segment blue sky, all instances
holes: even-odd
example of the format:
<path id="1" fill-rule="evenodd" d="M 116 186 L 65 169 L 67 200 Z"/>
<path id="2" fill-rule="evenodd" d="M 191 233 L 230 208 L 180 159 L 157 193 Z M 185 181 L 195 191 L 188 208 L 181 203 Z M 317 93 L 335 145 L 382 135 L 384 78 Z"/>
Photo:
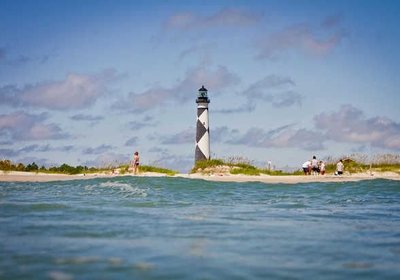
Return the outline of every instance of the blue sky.
<path id="1" fill-rule="evenodd" d="M 353 153 L 400 153 L 400 83 L 398 77 L 400 66 L 400 4 L 396 1 L 123 1 L 73 1 L 10 1 L 0 0 L 0 157 L 19 162 L 49 165 L 62 164 L 97 166 L 128 162 L 135 150 L 141 153 L 141 162 L 187 172 L 193 165 L 194 159 L 197 90 L 203 85 L 209 90 L 210 105 L 211 155 L 215 158 L 244 157 L 263 167 L 269 159 L 278 167 L 288 166 L 297 167 L 313 155 L 322 158 L 329 156 L 337 157 Z"/>

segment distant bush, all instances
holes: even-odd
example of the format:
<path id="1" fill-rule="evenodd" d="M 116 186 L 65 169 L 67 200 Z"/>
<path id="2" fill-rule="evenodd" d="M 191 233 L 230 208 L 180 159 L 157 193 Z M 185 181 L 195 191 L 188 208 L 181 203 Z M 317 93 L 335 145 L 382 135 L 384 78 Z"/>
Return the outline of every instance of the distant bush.
<path id="1" fill-rule="evenodd" d="M 197 161 L 191 171 L 192 173 L 196 173 L 198 171 L 203 170 L 207 168 L 219 166 L 225 165 L 224 161 L 219 159 L 212 159 L 210 160 L 201 160 Z"/>
<path id="2" fill-rule="evenodd" d="M 254 176 L 258 176 L 262 173 L 272 175 L 289 175 L 289 173 L 284 173 L 281 171 L 276 171 L 266 170 L 260 169 L 251 164 L 251 161 L 245 158 L 241 157 L 230 157 L 225 160 L 221 159 L 203 160 L 196 162 L 196 163 L 191 172 L 194 173 L 198 172 L 203 173 L 220 173 L 221 170 L 233 174 L 240 174 Z M 228 167 L 224 170 L 223 167 Z"/>
<path id="3" fill-rule="evenodd" d="M 78 166 L 74 167 L 64 163 L 61 166 L 57 167 L 52 167 L 47 170 L 54 173 L 59 173 L 68 174 L 72 175 L 77 174 L 87 173 L 95 171 L 95 172 L 99 170 L 97 169 L 90 169 L 86 166 Z"/>
<path id="4" fill-rule="evenodd" d="M 30 172 L 33 171 L 37 172 L 39 169 L 38 165 L 34 162 L 32 164 L 28 164 L 25 168 L 25 172 L 26 171 Z"/>
<path id="5" fill-rule="evenodd" d="M 326 164 L 326 174 L 333 174 L 336 170 L 336 165 L 339 160 L 342 159 L 345 167 L 344 171 L 351 174 L 353 173 L 380 172 L 394 172 L 400 174 L 400 155 L 389 154 L 377 155 L 370 157 L 358 154 L 354 154 L 347 156 L 343 156 L 336 158 L 328 157 L 323 160 Z M 197 172 L 209 174 L 216 173 L 221 173 L 221 170 L 234 174 L 253 175 L 257 176 L 261 174 L 276 176 L 303 175 L 303 170 L 299 169 L 293 172 L 285 172 L 278 170 L 261 169 L 254 166 L 251 163 L 248 159 L 241 157 L 230 157 L 227 159 L 215 159 L 198 161 L 190 172 L 195 173 Z"/>
<path id="6" fill-rule="evenodd" d="M 16 166 L 12 164 L 13 163 L 9 160 L 1 160 L 0 163 L 0 169 L 4 171 L 8 171 L 15 170 L 16 168 Z"/>
<path id="7" fill-rule="evenodd" d="M 233 167 L 230 171 L 231 174 L 239 174 L 255 176 L 259 176 L 261 171 L 257 168 L 253 166 L 235 166 L 237 167 Z"/>
<path id="8" fill-rule="evenodd" d="M 352 155 L 342 156 L 337 158 L 329 157 L 325 159 L 326 165 L 326 173 L 334 173 L 336 170 L 336 165 L 339 160 L 342 159 L 344 166 L 344 171 L 350 173 L 379 172 L 392 172 L 400 174 L 400 155 L 392 154 L 385 154 L 369 156 L 362 154 L 350 154 Z"/>
<path id="9" fill-rule="evenodd" d="M 281 170 L 274 170 L 262 169 L 261 172 L 263 174 L 274 176 L 281 176 L 298 175 L 302 175 L 303 173 L 303 171 L 298 170 L 300 171 L 289 172 L 285 172 Z"/>
<path id="10" fill-rule="evenodd" d="M 142 165 L 139 170 L 141 171 L 139 172 L 152 172 L 166 174 L 170 176 L 172 176 L 178 173 L 178 172 L 164 168 L 151 166 Z"/>

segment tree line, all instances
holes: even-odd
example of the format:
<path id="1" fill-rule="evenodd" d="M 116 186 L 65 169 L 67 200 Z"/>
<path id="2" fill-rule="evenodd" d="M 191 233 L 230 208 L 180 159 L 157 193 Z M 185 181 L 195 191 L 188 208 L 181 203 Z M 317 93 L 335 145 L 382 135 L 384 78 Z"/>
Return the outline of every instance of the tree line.
<path id="1" fill-rule="evenodd" d="M 80 166 L 82 165 L 76 166 L 71 166 L 65 163 L 61 165 L 47 168 L 44 166 L 39 167 L 35 162 L 30 163 L 32 164 L 25 165 L 22 163 L 14 163 L 9 160 L 5 159 L 6 160 L 0 160 L 0 170 L 7 171 L 15 171 L 38 172 L 48 172 L 53 173 L 74 174 L 78 174 L 90 172 L 96 172 L 100 170 L 94 167 Z"/>

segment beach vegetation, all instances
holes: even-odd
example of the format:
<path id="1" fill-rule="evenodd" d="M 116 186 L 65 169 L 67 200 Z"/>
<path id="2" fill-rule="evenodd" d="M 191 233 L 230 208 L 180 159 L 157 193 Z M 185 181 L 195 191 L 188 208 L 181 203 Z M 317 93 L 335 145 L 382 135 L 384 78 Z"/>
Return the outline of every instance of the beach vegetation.
<path id="1" fill-rule="evenodd" d="M 349 174 L 383 172 L 390 172 L 400 174 L 400 155 L 392 154 L 375 155 L 371 157 L 363 154 L 352 154 L 347 156 L 335 157 L 328 157 L 323 159 L 326 164 L 326 174 L 334 174 L 336 170 L 336 164 L 341 159 L 343 160 L 345 168 L 345 173 Z M 303 170 L 299 169 L 292 172 L 285 172 L 281 170 L 267 169 L 259 168 L 253 165 L 252 161 L 242 157 L 230 157 L 226 159 L 217 159 L 197 161 L 190 173 L 213 174 L 237 174 L 258 176 L 264 174 L 266 175 L 277 176 L 304 175 Z"/>
<path id="2" fill-rule="evenodd" d="M 326 170 L 327 174 L 336 172 L 336 164 L 341 158 L 344 164 L 344 169 L 347 174 L 363 173 L 386 172 L 390 172 L 400 174 L 400 155 L 392 154 L 381 154 L 369 156 L 362 154 L 350 154 L 352 155 L 342 156 L 337 158 L 329 157 L 325 159 L 326 165 Z"/>
<path id="3" fill-rule="evenodd" d="M 225 165 L 224 161 L 220 159 L 212 159 L 210 160 L 200 160 L 195 163 L 195 165 L 192 170 L 193 173 L 197 171 L 198 170 L 202 170 L 207 168 L 214 167 L 218 166 Z"/>
<path id="4" fill-rule="evenodd" d="M 151 166 L 147 165 L 144 165 L 140 166 L 140 172 L 151 172 L 165 174 L 171 176 L 176 175 L 178 172 L 168 169 L 159 167 Z"/>
<path id="5" fill-rule="evenodd" d="M 76 167 L 68 165 L 68 164 L 65 163 L 58 167 L 51 167 L 47 170 L 53 173 L 58 173 L 74 175 L 76 174 L 89 173 L 90 171 L 88 167 L 86 166 L 76 166 Z"/>
<path id="6" fill-rule="evenodd" d="M 254 166 L 248 165 L 243 165 L 241 166 L 233 166 L 230 171 L 231 174 L 240 174 L 254 176 L 259 176 L 261 171 L 261 170 Z"/>
<path id="7" fill-rule="evenodd" d="M 261 169 L 261 173 L 266 175 L 275 176 L 282 176 L 299 175 L 303 175 L 303 171 L 298 170 L 291 172 L 285 172 L 281 170 L 277 170 Z"/>
<path id="8" fill-rule="evenodd" d="M 139 173 L 146 172 L 151 172 L 165 174 L 169 176 L 172 176 L 177 174 L 179 172 L 165 168 L 149 165 L 141 165 L 139 169 Z M 129 164 L 123 164 L 116 168 L 112 168 L 110 169 L 117 170 L 118 170 L 120 175 L 128 174 L 131 172 Z"/>
<path id="9" fill-rule="evenodd" d="M 38 165 L 34 162 L 32 164 L 28 164 L 25 168 L 25 171 L 32 172 L 32 171 L 37 172 L 39 169 Z"/>
<path id="10" fill-rule="evenodd" d="M 0 160 L 0 170 L 6 171 L 13 171 L 36 172 L 50 173 L 63 174 L 74 175 L 78 174 L 101 173 L 114 173 L 117 169 L 119 172 L 119 174 L 129 173 L 129 164 L 123 164 L 117 167 L 111 165 L 103 168 L 83 166 L 82 165 L 76 166 L 72 166 L 65 163 L 59 166 L 54 166 L 47 168 L 42 165 L 39 169 L 39 166 L 34 162 L 25 166 L 25 165 L 21 163 L 15 164 L 8 160 Z M 173 176 L 179 172 L 168 169 L 159 167 L 144 165 L 140 167 L 140 172 L 153 172 L 165 174 Z"/>
<path id="11" fill-rule="evenodd" d="M 249 160 L 243 157 L 230 157 L 226 159 L 219 159 L 205 160 L 197 161 L 191 172 L 192 173 L 213 174 L 217 173 L 218 174 L 224 173 L 236 175 L 241 174 L 241 175 L 258 176 L 262 174 L 273 175 L 292 175 L 291 173 L 287 173 L 280 170 L 272 170 L 262 169 L 257 167 L 253 165 L 252 161 Z"/>
<path id="12" fill-rule="evenodd" d="M 352 155 L 337 157 L 327 157 L 322 160 L 326 163 L 326 174 L 334 174 L 336 170 L 336 164 L 342 158 L 345 168 L 345 174 L 390 172 L 400 174 L 400 155 L 392 154 L 388 154 L 369 156 L 361 154 L 350 154 Z M 224 159 L 214 159 L 197 161 L 191 171 L 191 173 L 211 174 L 238 174 L 255 176 L 264 175 L 280 176 L 299 175 L 303 175 L 302 168 L 292 172 L 285 172 L 281 170 L 260 168 L 255 166 L 253 162 L 243 157 L 231 157 Z M 131 172 L 129 164 L 111 165 L 104 167 L 72 166 L 65 163 L 59 166 L 46 167 L 44 166 L 39 167 L 35 162 L 25 165 L 22 163 L 14 163 L 6 158 L 0 161 L 0 170 L 5 172 L 12 171 L 38 172 L 68 174 L 72 175 L 94 173 L 127 174 Z M 152 172 L 164 174 L 172 176 L 178 173 L 176 171 L 160 167 L 148 165 L 140 165 L 140 172 Z"/>

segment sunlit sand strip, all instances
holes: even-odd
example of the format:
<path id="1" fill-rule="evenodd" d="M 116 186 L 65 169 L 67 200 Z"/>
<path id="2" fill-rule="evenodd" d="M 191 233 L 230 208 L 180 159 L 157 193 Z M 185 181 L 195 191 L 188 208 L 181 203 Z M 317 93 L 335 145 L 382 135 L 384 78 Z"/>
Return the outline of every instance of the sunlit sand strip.
<path id="1" fill-rule="evenodd" d="M 253 176 L 240 175 L 220 174 L 205 175 L 201 174 L 178 174 L 172 177 L 186 178 L 191 179 L 201 179 L 210 181 L 227 182 L 253 182 L 276 183 L 284 183 L 291 184 L 315 182 L 345 182 L 376 179 L 381 179 L 400 180 L 400 175 L 395 173 L 387 172 L 385 173 L 375 173 L 372 175 L 368 173 L 363 173 L 348 175 L 337 176 L 333 175 L 307 176 L 299 176 L 295 175 L 283 176 L 271 176 L 267 175 Z M 13 182 L 43 182 L 84 179 L 105 178 L 111 178 L 121 176 L 152 177 L 162 177 L 167 175 L 158 173 L 148 172 L 137 175 L 129 174 L 106 174 L 102 173 L 73 175 L 57 174 L 22 172 L 13 171 L 7 172 L 0 171 L 0 181 Z"/>
<path id="2" fill-rule="evenodd" d="M 178 175 L 176 176 L 187 178 L 198 179 L 202 179 L 210 181 L 227 182 L 253 182 L 274 183 L 278 183 L 295 184 L 299 183 L 320 182 L 347 182 L 365 180 L 377 179 L 381 179 L 400 180 L 400 175 L 393 173 L 389 173 L 373 174 L 359 173 L 361 174 L 345 175 L 339 176 L 331 175 L 309 176 L 299 176 L 295 175 L 283 176 L 275 176 L 263 175 L 257 176 L 235 175 L 208 175 L 210 176 L 200 174 Z"/>

